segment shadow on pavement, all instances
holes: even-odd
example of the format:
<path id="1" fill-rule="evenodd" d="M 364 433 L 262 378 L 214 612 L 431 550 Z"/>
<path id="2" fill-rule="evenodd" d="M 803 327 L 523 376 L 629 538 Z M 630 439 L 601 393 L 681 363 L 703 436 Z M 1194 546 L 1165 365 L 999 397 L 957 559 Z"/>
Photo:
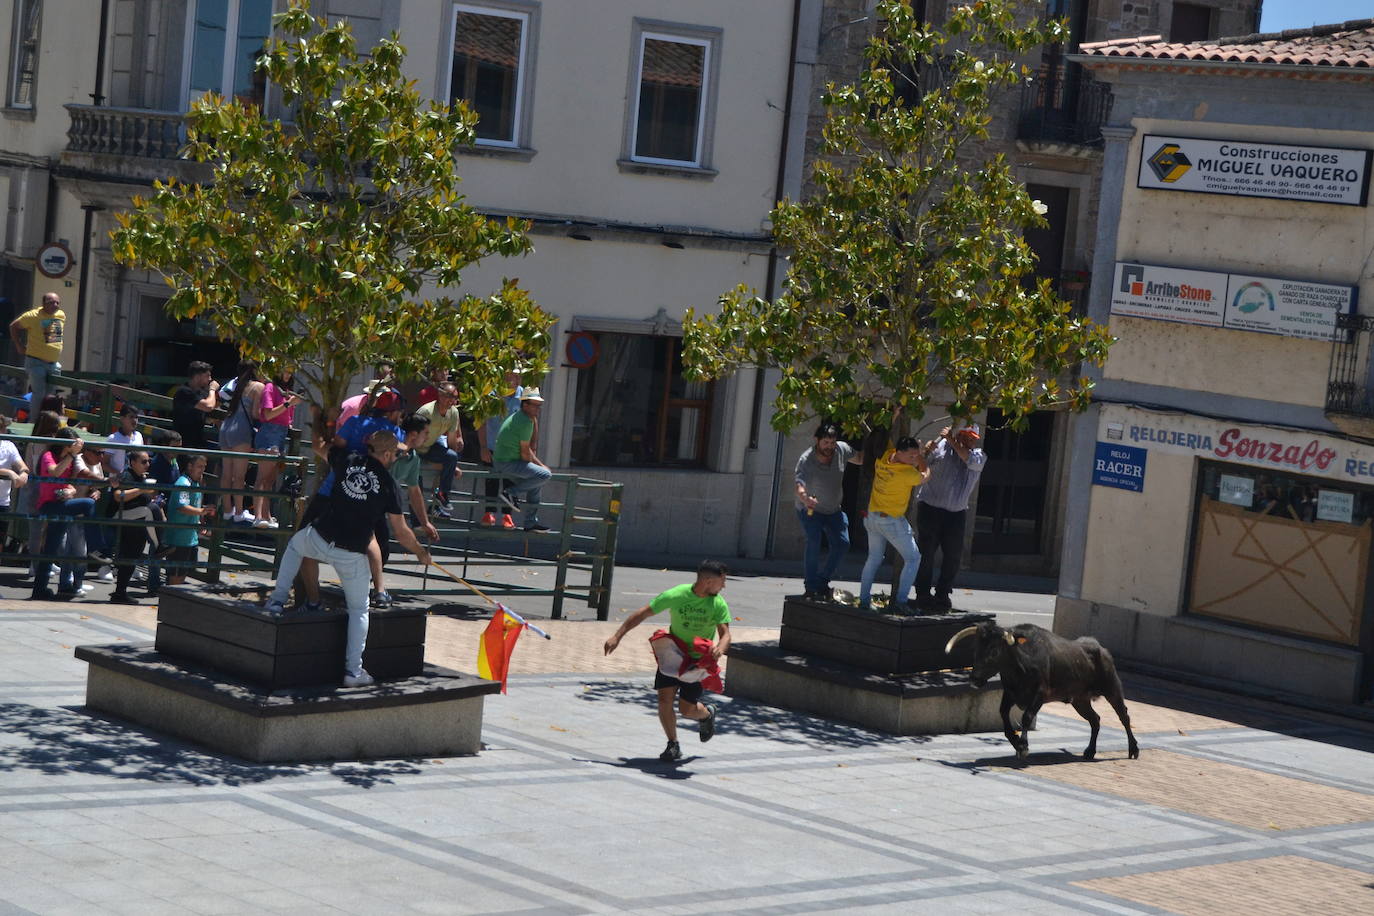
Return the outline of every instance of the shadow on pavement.
<path id="1" fill-rule="evenodd" d="M 721 708 L 719 734 L 764 739 L 786 744 L 835 749 L 857 749 L 896 744 L 929 743 L 929 736 L 896 736 L 870 730 L 861 726 L 821 718 L 755 703 L 748 700 L 734 699 Z M 588 682 L 579 696 L 585 702 L 615 703 L 637 706 L 656 712 L 656 695 L 649 685 L 621 682 Z M 688 723 L 685 728 L 690 731 L 695 727 Z"/>
<path id="2" fill-rule="evenodd" d="M 43 708 L 11 703 L 0 705 L 0 733 L 6 740 L 0 747 L 0 773 L 25 771 L 53 775 L 81 774 L 158 783 L 203 786 L 238 786 L 262 783 L 276 778 L 331 774 L 347 785 L 365 788 L 394 781 L 395 777 L 421 773 L 416 762 L 404 760 L 308 764 L 256 763 L 218 754 L 170 739 L 114 719 L 71 708 Z"/>
<path id="3" fill-rule="evenodd" d="M 579 762 L 598 764 L 624 769 L 633 769 L 655 777 L 671 780 L 686 780 L 695 775 L 693 771 L 683 767 L 698 759 L 698 755 L 691 755 L 672 763 L 664 762 L 655 757 L 627 758 L 622 757 L 615 760 L 584 758 L 573 758 Z"/>

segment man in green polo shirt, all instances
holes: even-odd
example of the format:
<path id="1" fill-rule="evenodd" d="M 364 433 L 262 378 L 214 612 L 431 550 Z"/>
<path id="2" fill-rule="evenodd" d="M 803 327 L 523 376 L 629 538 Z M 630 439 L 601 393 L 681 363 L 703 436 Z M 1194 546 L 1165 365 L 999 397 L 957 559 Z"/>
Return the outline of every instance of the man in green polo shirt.
<path id="1" fill-rule="evenodd" d="M 533 450 L 538 434 L 538 420 L 544 400 L 536 387 L 522 390 L 520 409 L 505 420 L 497 437 L 493 455 L 494 470 L 502 477 L 513 482 L 504 488 L 503 496 L 512 502 L 523 495 L 525 500 L 524 527 L 525 531 L 546 532 L 550 529 L 539 522 L 538 516 L 542 486 L 551 476 L 551 472 Z"/>
<path id="2" fill-rule="evenodd" d="M 726 583 L 727 569 L 722 562 L 706 559 L 699 565 L 695 583 L 677 586 L 660 593 L 647 605 L 629 617 L 604 644 L 604 652 L 608 655 L 616 649 L 624 635 L 649 617 L 666 610 L 670 612 L 669 632 L 690 647 L 697 637 L 715 641 L 710 651 L 713 661 L 717 661 L 728 652 L 731 642 L 728 605 L 720 595 Z M 667 746 L 659 758 L 666 762 L 678 761 L 682 756 L 677 736 L 676 712 L 699 723 L 699 737 L 702 742 L 709 741 L 715 732 L 716 706 L 700 702 L 704 689 L 700 682 L 687 683 L 658 671 L 654 676 L 659 720 L 667 738 Z M 675 694 L 678 700 L 678 711 L 672 707 Z M 703 657 L 693 650 L 692 657 Z"/>

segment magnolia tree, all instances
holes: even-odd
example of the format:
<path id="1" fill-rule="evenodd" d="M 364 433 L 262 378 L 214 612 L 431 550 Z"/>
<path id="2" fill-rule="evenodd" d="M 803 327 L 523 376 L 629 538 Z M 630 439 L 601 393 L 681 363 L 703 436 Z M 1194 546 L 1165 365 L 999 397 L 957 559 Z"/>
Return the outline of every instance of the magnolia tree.
<path id="1" fill-rule="evenodd" d="M 454 168 L 454 150 L 474 142 L 476 117 L 465 105 L 425 101 L 400 71 L 405 52 L 394 34 L 361 56 L 347 21 L 332 25 L 310 14 L 308 0 L 293 0 L 290 9 L 274 18 L 275 31 L 258 62 L 261 74 L 281 95 L 291 123 L 266 119 L 256 105 L 208 94 L 188 114 L 187 158 L 210 165 L 210 179 L 201 185 L 169 179 L 120 217 L 112 248 L 117 261 L 159 272 L 173 291 L 165 308 L 174 318 L 207 318 L 221 337 L 237 344 L 244 356 L 278 368 L 290 366 L 304 379 L 316 407 L 337 405 L 348 395 L 350 382 L 382 358 L 392 359 L 403 378 L 454 362 L 456 353 L 466 354 L 463 406 L 480 415 L 499 409 L 488 401 L 515 363 L 546 364 L 553 320 L 510 278 L 493 295 L 428 296 L 425 290 L 457 288 L 463 270 L 485 257 L 522 255 L 531 249 L 523 222 L 491 219 L 465 204 Z"/>
<path id="2" fill-rule="evenodd" d="M 1031 199 L 1002 156 L 984 153 L 993 103 L 1026 76 L 1020 60 L 1040 45 L 1067 39 L 1062 23 L 1038 20 L 1014 0 L 983 0 L 953 9 L 940 28 L 920 21 L 907 0 L 878 3 L 879 27 L 867 48 L 865 69 L 855 84 L 826 87 L 827 120 L 809 199 L 781 202 L 772 215 L 776 243 L 791 257 L 783 295 L 771 301 L 743 287 L 721 297 L 716 314 L 687 315 L 684 359 L 696 377 L 718 377 L 746 365 L 781 369 L 772 425 L 785 433 L 813 416 L 833 419 L 849 430 L 901 430 L 924 413 L 936 385 L 948 392 L 947 413 L 962 420 L 993 406 L 1018 424 L 1032 411 L 1058 406 L 1086 407 L 1092 382 L 1075 374 L 1079 363 L 1104 361 L 1110 337 L 1057 296 L 1046 279 L 1033 280 L 1034 260 L 1023 233 L 1043 223 L 1044 207 Z"/>

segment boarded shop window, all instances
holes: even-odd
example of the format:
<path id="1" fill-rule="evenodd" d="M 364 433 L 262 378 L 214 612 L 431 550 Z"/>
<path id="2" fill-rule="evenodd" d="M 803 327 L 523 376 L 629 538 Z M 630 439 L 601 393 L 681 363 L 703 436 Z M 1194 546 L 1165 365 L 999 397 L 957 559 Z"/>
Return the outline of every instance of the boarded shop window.
<path id="1" fill-rule="evenodd" d="M 662 466 L 699 467 L 705 465 L 713 382 L 689 382 L 683 378 L 680 339 L 674 337 L 594 332 L 600 354 L 595 365 L 577 372 L 570 464 L 577 466 Z"/>
<path id="2" fill-rule="evenodd" d="M 15 6 L 14 39 L 11 55 L 11 85 L 9 103 L 11 107 L 28 109 L 34 106 L 36 73 L 42 9 L 42 0 L 21 0 Z"/>
<path id="3" fill-rule="evenodd" d="M 455 4 L 453 55 L 450 73 L 450 104 L 464 100 L 478 116 L 477 137 L 479 144 L 518 146 L 525 140 L 520 135 L 527 66 L 530 18 L 528 13 Z"/>
<path id="4" fill-rule="evenodd" d="M 1334 481 L 1214 462 L 1202 462 L 1195 511 L 1188 607 L 1190 612 L 1280 632 L 1348 645 L 1359 644 L 1367 569 L 1374 518 L 1374 491 Z"/>

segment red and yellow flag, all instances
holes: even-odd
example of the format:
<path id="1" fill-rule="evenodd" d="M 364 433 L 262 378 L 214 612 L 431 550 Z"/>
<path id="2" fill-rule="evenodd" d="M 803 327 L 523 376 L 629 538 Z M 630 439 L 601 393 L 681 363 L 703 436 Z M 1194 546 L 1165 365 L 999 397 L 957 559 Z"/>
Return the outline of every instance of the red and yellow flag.
<path id="1" fill-rule="evenodd" d="M 511 617 L 503 607 L 499 607 L 483 632 L 479 644 L 477 666 L 479 676 L 485 679 L 500 681 L 503 694 L 507 692 L 507 680 L 511 655 L 518 639 L 525 626 L 524 622 Z"/>

